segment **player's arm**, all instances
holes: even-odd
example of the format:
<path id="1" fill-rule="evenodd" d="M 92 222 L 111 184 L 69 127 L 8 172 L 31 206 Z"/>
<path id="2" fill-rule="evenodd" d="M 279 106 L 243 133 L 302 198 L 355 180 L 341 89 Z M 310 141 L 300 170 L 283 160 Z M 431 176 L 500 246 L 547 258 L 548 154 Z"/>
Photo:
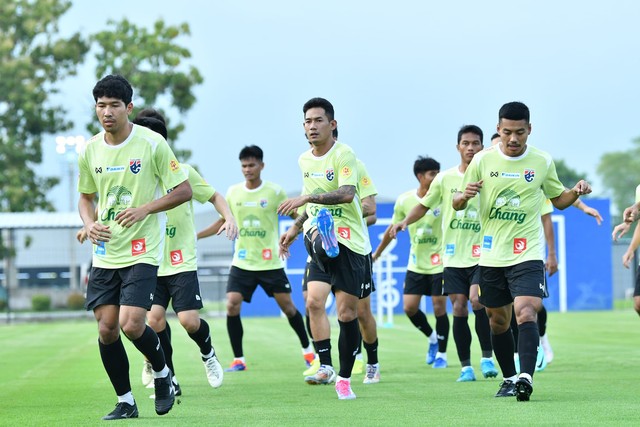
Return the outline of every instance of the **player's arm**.
<path id="1" fill-rule="evenodd" d="M 385 232 L 385 238 L 388 234 L 390 239 L 396 238 L 399 231 L 405 231 L 407 227 L 420 219 L 428 212 L 429 208 L 419 203 L 414 206 L 404 219 L 400 222 L 395 224 L 391 224 Z"/>
<path id="2" fill-rule="evenodd" d="M 601 215 L 597 209 L 588 206 L 588 205 L 578 198 L 573 204 L 572 206 L 576 207 L 582 211 L 586 214 L 595 218 L 598 225 L 601 225 L 603 219 Z"/>
<path id="3" fill-rule="evenodd" d="M 356 191 L 356 187 L 353 185 L 344 185 L 333 191 L 325 193 L 315 194 L 307 194 L 285 200 L 278 208 L 278 214 L 288 216 L 297 210 L 301 206 L 310 203 L 325 205 L 333 205 L 347 203 L 351 203 L 355 197 Z"/>
<path id="4" fill-rule="evenodd" d="M 375 200 L 375 195 L 371 195 L 364 198 L 362 201 L 363 218 L 365 218 L 367 227 L 376 223 L 377 219 L 377 208 Z"/>
<path id="5" fill-rule="evenodd" d="M 84 227 L 88 240 L 95 244 L 99 242 L 108 242 L 111 237 L 111 232 L 108 226 L 96 222 L 96 208 L 94 204 L 96 193 L 89 194 L 81 193 L 78 204 L 79 213 L 84 225 Z"/>
<path id="6" fill-rule="evenodd" d="M 390 232 L 394 224 L 390 224 L 382 235 L 382 239 L 377 247 L 372 254 L 372 258 L 374 262 L 378 260 L 393 238 L 391 237 Z"/>
<path id="7" fill-rule="evenodd" d="M 131 227 L 132 225 L 145 219 L 148 215 L 166 211 L 171 209 L 191 199 L 192 195 L 192 190 L 188 180 L 185 180 L 172 189 L 172 190 L 160 198 L 154 200 L 139 207 L 128 208 L 116 215 L 115 219 L 122 227 Z"/>
<path id="8" fill-rule="evenodd" d="M 555 246 L 555 235 L 552 222 L 551 215 L 550 213 L 541 216 L 541 221 L 542 221 L 545 239 L 547 246 L 547 258 L 545 264 L 546 270 L 550 277 L 558 271 L 558 264 Z"/>
<path id="9" fill-rule="evenodd" d="M 298 215 L 293 225 L 283 234 L 281 236 L 279 240 L 279 256 L 281 259 L 288 258 L 290 254 L 289 250 L 290 246 L 300 233 L 303 229 L 304 222 L 308 219 L 308 215 L 305 211 Z"/>
<path id="10" fill-rule="evenodd" d="M 640 227 L 636 226 L 632 238 L 626 251 L 622 257 L 622 262 L 625 268 L 629 268 L 631 262 L 634 258 L 636 249 L 640 246 Z M 630 226 L 629 224 L 623 223 L 616 227 L 617 229 L 621 225 L 627 226 L 627 231 Z"/>
<path id="11" fill-rule="evenodd" d="M 233 240 L 237 238 L 238 230 L 236 222 L 234 217 L 224 196 L 223 196 L 217 192 L 215 192 L 208 202 L 212 203 L 216 210 L 221 215 L 221 219 L 223 222 L 218 228 L 216 235 L 226 231 L 226 235 L 229 240 Z"/>
<path id="12" fill-rule="evenodd" d="M 466 209 L 468 201 L 474 197 L 479 193 L 482 188 L 483 184 L 482 180 L 468 183 L 465 188 L 464 192 L 456 192 L 453 197 L 452 201 L 452 205 L 453 209 L 457 211 Z"/>
<path id="13" fill-rule="evenodd" d="M 584 180 L 580 180 L 571 190 L 566 189 L 558 196 L 550 199 L 554 206 L 558 209 L 563 210 L 572 205 L 576 202 L 580 196 L 586 194 L 590 194 L 592 190 L 590 184 Z"/>

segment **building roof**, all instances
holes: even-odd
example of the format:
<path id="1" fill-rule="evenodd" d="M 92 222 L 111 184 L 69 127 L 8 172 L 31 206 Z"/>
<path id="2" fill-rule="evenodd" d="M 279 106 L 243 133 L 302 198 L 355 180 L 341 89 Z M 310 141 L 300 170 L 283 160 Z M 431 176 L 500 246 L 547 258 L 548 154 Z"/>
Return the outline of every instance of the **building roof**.
<path id="1" fill-rule="evenodd" d="M 83 226 L 83 222 L 77 212 L 28 212 L 12 213 L 0 212 L 0 229 L 60 229 L 79 228 Z"/>

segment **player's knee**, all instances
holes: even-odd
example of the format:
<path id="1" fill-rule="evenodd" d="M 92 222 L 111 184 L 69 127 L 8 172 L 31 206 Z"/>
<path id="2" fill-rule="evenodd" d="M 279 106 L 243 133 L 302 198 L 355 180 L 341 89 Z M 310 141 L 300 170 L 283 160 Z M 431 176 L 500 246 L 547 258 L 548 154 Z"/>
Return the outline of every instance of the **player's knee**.
<path id="1" fill-rule="evenodd" d="M 410 317 L 414 316 L 417 312 L 418 310 L 417 306 L 416 306 L 412 304 L 403 304 L 403 309 L 406 315 Z"/>

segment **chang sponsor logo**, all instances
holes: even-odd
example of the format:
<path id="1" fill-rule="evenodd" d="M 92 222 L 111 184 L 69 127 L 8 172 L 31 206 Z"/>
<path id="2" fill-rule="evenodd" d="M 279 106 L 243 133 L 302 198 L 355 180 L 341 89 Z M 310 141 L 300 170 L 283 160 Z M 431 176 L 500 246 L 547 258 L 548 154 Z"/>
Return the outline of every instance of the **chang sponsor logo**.
<path id="1" fill-rule="evenodd" d="M 249 215 L 242 220 L 240 229 L 239 230 L 239 236 L 244 237 L 255 238 L 253 237 L 261 238 L 265 238 L 266 234 L 266 230 L 261 227 L 261 222 L 258 217 L 253 215 Z"/>
<path id="2" fill-rule="evenodd" d="M 101 222 L 111 221 L 115 220 L 116 215 L 127 208 L 132 204 L 133 197 L 131 192 L 126 187 L 120 186 L 114 186 L 108 190 L 105 197 L 106 203 L 106 207 L 99 213 L 99 218 Z"/>

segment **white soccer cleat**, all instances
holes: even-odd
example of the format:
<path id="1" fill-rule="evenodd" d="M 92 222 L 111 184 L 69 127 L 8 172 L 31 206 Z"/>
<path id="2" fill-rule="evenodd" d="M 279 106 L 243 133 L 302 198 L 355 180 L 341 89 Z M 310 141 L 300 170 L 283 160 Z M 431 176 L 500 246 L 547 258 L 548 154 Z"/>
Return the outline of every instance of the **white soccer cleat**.
<path id="1" fill-rule="evenodd" d="M 213 388 L 217 388 L 221 386 L 223 381 L 223 373 L 224 371 L 216 356 L 214 355 L 203 362 L 205 367 L 207 378 L 209 383 Z"/>
<path id="2" fill-rule="evenodd" d="M 366 373 L 363 382 L 365 384 L 374 384 L 380 382 L 380 374 L 379 363 L 375 363 L 377 364 L 367 364 L 366 367 Z"/>

